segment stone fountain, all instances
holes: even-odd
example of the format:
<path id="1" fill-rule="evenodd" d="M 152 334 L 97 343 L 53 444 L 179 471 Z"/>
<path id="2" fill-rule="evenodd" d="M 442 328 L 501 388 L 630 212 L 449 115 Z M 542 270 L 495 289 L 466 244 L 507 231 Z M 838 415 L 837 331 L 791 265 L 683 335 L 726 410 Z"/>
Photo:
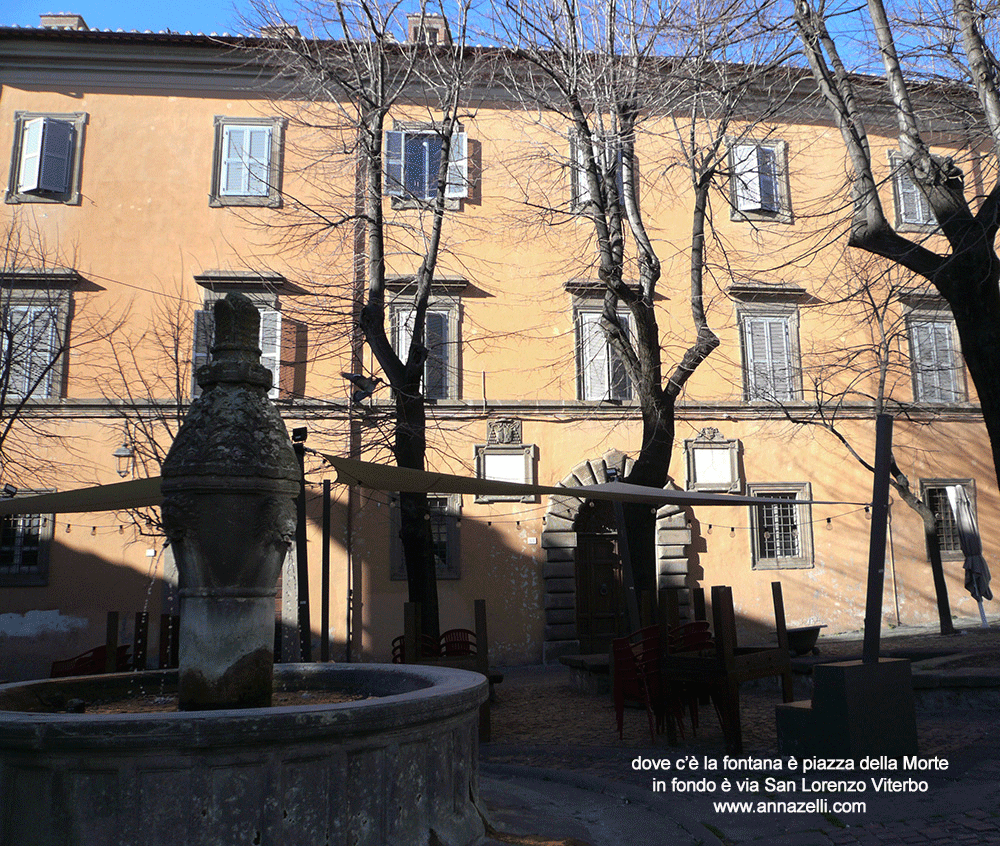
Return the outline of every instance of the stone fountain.
<path id="1" fill-rule="evenodd" d="M 163 468 L 163 521 L 180 570 L 181 612 L 180 669 L 19 683 L 0 686 L 0 846 L 139 844 L 334 844 L 346 846 L 474 846 L 485 831 L 478 809 L 478 709 L 488 693 L 485 677 L 464 671 L 418 666 L 306 664 L 273 666 L 274 594 L 277 575 L 294 533 L 293 501 L 300 473 L 282 420 L 267 398 L 272 377 L 259 363 L 257 311 L 245 295 L 231 294 L 215 305 L 216 336 L 212 363 L 197 373 L 203 392 L 193 405 Z M 94 714 L 65 712 L 71 698 L 90 703 L 131 695 L 140 689 L 179 693 L 177 712 Z M 336 704 L 308 705 L 311 692 L 334 690 L 370 698 Z M 302 705 L 269 707 L 275 686 L 302 692 Z"/>

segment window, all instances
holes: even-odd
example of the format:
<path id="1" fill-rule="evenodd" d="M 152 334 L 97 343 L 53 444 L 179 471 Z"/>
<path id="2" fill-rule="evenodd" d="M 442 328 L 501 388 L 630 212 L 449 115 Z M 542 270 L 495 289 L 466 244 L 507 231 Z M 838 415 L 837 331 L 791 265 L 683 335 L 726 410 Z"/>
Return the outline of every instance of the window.
<path id="1" fill-rule="evenodd" d="M 428 352 L 425 363 L 422 388 L 425 400 L 458 399 L 457 335 L 458 331 L 458 312 L 457 303 L 435 298 L 425 313 L 424 342 Z M 412 339 L 415 311 L 412 306 L 393 305 L 391 309 L 392 340 L 395 351 L 405 364 Z"/>
<path id="2" fill-rule="evenodd" d="M 233 118 L 215 116 L 215 147 L 210 205 L 216 207 L 233 205 L 278 207 L 281 201 L 281 158 L 284 124 L 284 120 L 272 118 Z"/>
<path id="3" fill-rule="evenodd" d="M 584 152 L 585 148 L 576 132 L 571 132 L 570 137 L 570 158 L 572 167 L 571 192 L 571 201 L 574 208 L 581 208 L 591 201 L 591 195 Z M 594 138 L 593 145 L 595 163 L 602 179 L 613 174 L 617 185 L 618 195 L 621 200 L 624 190 L 621 145 L 614 139 L 606 139 Z"/>
<path id="4" fill-rule="evenodd" d="M 937 222 L 929 204 L 912 178 L 902 155 L 897 152 L 891 152 L 890 156 L 893 178 L 893 191 L 897 226 L 905 227 L 911 226 L 923 229 L 937 227 Z"/>
<path id="5" fill-rule="evenodd" d="M 955 341 L 953 321 L 940 315 L 914 313 L 910 315 L 908 322 L 915 401 L 931 403 L 953 403 L 965 401 L 965 394 L 961 360 Z"/>
<path id="6" fill-rule="evenodd" d="M 4 325 L 4 351 L 3 368 L 9 394 L 15 397 L 50 398 L 53 393 L 53 369 L 61 352 L 57 330 L 56 316 L 50 307 L 25 305 L 21 306 L 9 306 L 6 310 Z"/>
<path id="7" fill-rule="evenodd" d="M 54 519 L 52 515 L 23 514 L 0 516 L 0 585 L 8 587 L 48 585 L 49 550 Z M 46 493 L 51 491 L 22 491 L 17 495 L 24 496 Z"/>
<path id="8" fill-rule="evenodd" d="M 385 192 L 396 202 L 418 204 L 435 199 L 439 171 L 441 163 L 442 137 L 432 124 L 405 124 L 396 122 L 396 129 L 385 133 Z M 467 136 L 460 126 L 452 137 L 449 153 L 445 199 L 453 202 L 456 207 L 458 200 L 469 196 Z"/>
<path id="9" fill-rule="evenodd" d="M 0 291 L 0 390 L 12 398 L 52 399 L 61 396 L 65 369 L 64 342 L 70 311 L 70 292 L 66 286 L 77 278 L 74 270 L 60 272 L 26 271 L 3 274 L 4 287 Z M 50 285 L 46 288 L 21 287 L 27 285 Z"/>
<path id="10" fill-rule="evenodd" d="M 6 197 L 7 203 L 47 202 L 69 204 L 78 204 L 80 200 L 79 185 L 82 159 L 83 131 L 87 118 L 86 113 L 46 114 L 19 111 L 15 113 L 14 142 L 10 175 Z"/>
<path id="11" fill-rule="evenodd" d="M 787 180 L 787 146 L 786 142 L 760 143 L 735 143 L 730 146 L 731 189 L 732 217 L 737 220 L 762 220 L 775 219 L 785 222 L 791 222 L 791 210 Z"/>
<path id="12" fill-rule="evenodd" d="M 779 569 L 810 568 L 814 566 L 813 555 L 810 506 L 795 501 L 811 498 L 808 483 L 760 483 L 748 485 L 748 494 L 782 501 L 783 502 L 750 507 L 753 569 Z"/>
<path id="13" fill-rule="evenodd" d="M 922 498 L 934 515 L 938 536 L 939 548 L 943 559 L 964 559 L 957 522 L 953 508 L 949 500 L 948 488 L 952 486 L 963 487 L 970 501 L 975 517 L 975 488 L 973 480 L 967 479 L 933 479 L 921 480 Z"/>
<path id="14" fill-rule="evenodd" d="M 576 339 L 578 386 L 578 395 L 581 400 L 602 401 L 629 401 L 633 398 L 632 387 L 623 362 L 608 340 L 601 325 L 601 309 L 577 309 L 576 322 Z M 631 335 L 631 315 L 626 311 L 618 311 L 618 318 L 626 335 Z"/>
<path id="15" fill-rule="evenodd" d="M 797 312 L 763 312 L 744 312 L 740 314 L 744 377 L 744 399 L 751 402 L 780 402 L 798 399 Z"/>
<path id="16" fill-rule="evenodd" d="M 299 381 L 296 375 L 301 359 L 298 348 L 299 325 L 295 321 L 283 319 L 280 301 L 274 289 L 291 288 L 281 275 L 245 277 L 224 271 L 208 271 L 194 278 L 209 289 L 205 292 L 205 308 L 195 312 L 192 363 L 192 398 L 201 393 L 196 379 L 198 368 L 209 363 L 214 333 L 214 315 L 212 309 L 215 301 L 224 297 L 229 290 L 240 290 L 251 298 L 260 313 L 259 344 L 261 351 L 261 364 L 271 371 L 273 381 L 268 396 L 273 399 L 295 393 L 294 385 Z"/>
<path id="17" fill-rule="evenodd" d="M 475 445 L 476 478 L 524 484 L 536 484 L 536 447 L 532 444 L 527 445 L 519 444 L 497 444 Z M 529 495 L 490 495 L 476 495 L 475 502 L 482 503 L 504 501 L 531 502 L 537 501 L 537 496 Z"/>
<path id="18" fill-rule="evenodd" d="M 437 579 L 457 579 L 461 578 L 460 561 L 460 524 L 462 500 L 461 495 L 432 494 L 427 495 L 430 514 L 430 524 Z M 398 500 L 394 498 L 390 506 L 391 541 L 390 546 L 390 580 L 405 580 L 407 576 L 402 546 L 399 536 L 401 521 Z"/>

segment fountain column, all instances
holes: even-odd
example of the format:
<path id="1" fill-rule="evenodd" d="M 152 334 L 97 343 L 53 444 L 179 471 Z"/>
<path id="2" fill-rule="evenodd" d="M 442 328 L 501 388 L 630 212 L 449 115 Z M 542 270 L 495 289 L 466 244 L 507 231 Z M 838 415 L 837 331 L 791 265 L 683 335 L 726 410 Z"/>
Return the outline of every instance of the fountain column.
<path id="1" fill-rule="evenodd" d="M 267 395 L 273 381 L 270 371 L 259 363 L 259 313 L 247 296 L 232 292 L 214 305 L 215 337 L 211 363 L 197 371 L 201 395 L 195 399 L 162 467 L 163 525 L 178 565 L 181 609 L 179 657 L 179 699 L 181 710 L 263 707 L 271 705 L 276 581 L 295 532 L 294 500 L 299 488 L 300 470 L 283 421 Z"/>

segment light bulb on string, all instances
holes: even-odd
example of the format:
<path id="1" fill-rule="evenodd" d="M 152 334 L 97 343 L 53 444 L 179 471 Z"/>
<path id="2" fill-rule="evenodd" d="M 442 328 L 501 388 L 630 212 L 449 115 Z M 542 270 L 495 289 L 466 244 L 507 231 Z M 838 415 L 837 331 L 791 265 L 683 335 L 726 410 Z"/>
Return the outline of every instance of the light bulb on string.
<path id="1" fill-rule="evenodd" d="M 735 537 L 735 527 L 730 527 L 730 537 L 733 538 Z"/>
<path id="2" fill-rule="evenodd" d="M 710 535 L 712 534 L 713 528 L 712 524 L 709 524 L 708 528 L 707 529 L 707 534 Z"/>
<path id="3" fill-rule="evenodd" d="M 97 534 L 97 530 L 96 526 L 92 526 L 91 535 L 92 536 L 96 536 Z"/>
<path id="4" fill-rule="evenodd" d="M 865 505 L 864 510 L 864 515 L 866 520 L 871 520 L 871 511 L 870 506 Z"/>
<path id="5" fill-rule="evenodd" d="M 826 530 L 828 531 L 832 531 L 833 527 L 832 526 L 832 518 L 827 516 L 826 521 Z"/>
<path id="6" fill-rule="evenodd" d="M 66 533 L 71 533 L 71 524 L 67 523 L 66 526 L 66 530 L 65 528 Z"/>

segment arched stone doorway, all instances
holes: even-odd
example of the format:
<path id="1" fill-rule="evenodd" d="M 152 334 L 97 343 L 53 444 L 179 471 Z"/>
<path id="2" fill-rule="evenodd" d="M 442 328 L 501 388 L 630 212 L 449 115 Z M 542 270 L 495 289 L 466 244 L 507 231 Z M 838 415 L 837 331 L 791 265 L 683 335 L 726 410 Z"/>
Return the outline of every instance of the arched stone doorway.
<path id="1" fill-rule="evenodd" d="M 541 543 L 547 557 L 543 566 L 545 623 L 543 659 L 547 664 L 561 655 L 579 653 L 581 649 L 581 634 L 578 630 L 578 595 L 577 572 L 579 516 L 586 501 L 576 497 L 551 495 L 544 519 Z M 688 547 L 691 539 L 685 514 L 679 506 L 666 505 L 657 510 L 657 570 L 659 587 L 686 587 Z M 601 457 L 583 462 L 575 467 L 559 484 L 569 487 L 609 482 L 609 468 L 615 469 L 620 479 L 630 471 L 633 460 L 618 450 L 611 450 Z M 592 560 L 609 554 L 606 546 L 603 551 L 598 537 L 583 554 Z M 593 620 L 592 610 L 596 608 L 598 621 L 610 613 L 598 603 L 589 602 L 588 617 Z M 584 588 L 600 594 L 601 583 L 591 583 Z M 593 645 L 593 631 L 584 632 L 583 641 Z M 597 561 L 597 573 L 606 572 L 605 565 Z"/>

